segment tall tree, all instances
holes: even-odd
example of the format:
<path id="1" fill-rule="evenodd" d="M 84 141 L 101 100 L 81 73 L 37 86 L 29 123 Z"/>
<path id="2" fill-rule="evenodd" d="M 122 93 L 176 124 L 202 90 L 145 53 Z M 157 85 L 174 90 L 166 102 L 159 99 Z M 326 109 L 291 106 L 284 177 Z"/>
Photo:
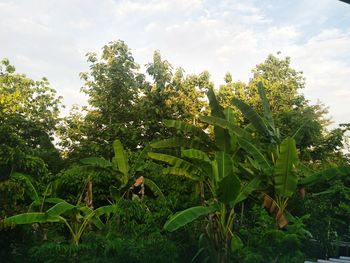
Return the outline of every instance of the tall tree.
<path id="1" fill-rule="evenodd" d="M 59 116 L 61 105 L 61 97 L 56 97 L 56 91 L 50 87 L 49 81 L 45 78 L 39 81 L 35 81 L 22 74 L 15 73 L 15 67 L 11 65 L 7 59 L 3 59 L 0 64 L 0 122 L 4 138 L 3 145 L 4 149 L 10 145 L 11 140 L 6 141 L 6 136 L 11 139 L 14 135 L 19 140 L 24 142 L 23 146 L 31 151 L 33 156 L 37 156 L 45 160 L 52 171 L 57 172 L 60 168 L 59 155 L 52 142 L 58 124 L 60 120 Z M 22 150 L 21 146 L 12 146 Z M 7 157 L 1 156 L 2 159 Z"/>
<path id="2" fill-rule="evenodd" d="M 63 146 L 67 147 L 79 157 L 101 155 L 107 157 L 111 157 L 112 151 L 110 146 L 117 137 L 129 148 L 136 148 L 139 142 L 137 140 L 137 128 L 135 124 L 138 119 L 138 114 L 135 109 L 134 105 L 138 103 L 140 92 L 145 84 L 145 79 L 144 75 L 138 72 L 139 66 L 135 61 L 127 45 L 122 41 L 116 41 L 104 46 L 102 50 L 102 54 L 99 59 L 95 53 L 88 53 L 87 56 L 90 67 L 89 71 L 81 74 L 81 78 L 86 82 L 82 90 L 88 96 L 89 107 L 87 107 L 85 116 L 73 115 L 66 119 L 66 127 L 62 128 L 61 133 L 64 138 L 69 138 L 70 142 L 65 142 Z M 75 127 L 79 126 L 78 131 Z"/>
<path id="3" fill-rule="evenodd" d="M 176 69 L 174 74 L 171 65 L 167 60 L 162 60 L 159 51 L 154 51 L 153 62 L 146 65 L 148 74 L 152 77 L 154 82 L 147 87 L 144 91 L 144 96 L 140 99 L 139 112 L 143 112 L 140 127 L 144 128 L 142 133 L 144 142 L 151 141 L 157 139 L 168 137 L 170 131 L 163 125 L 162 120 L 167 119 L 180 119 L 190 123 L 196 123 L 200 112 L 206 110 L 207 104 L 204 99 L 205 95 L 205 90 L 211 85 L 208 72 L 204 72 L 199 75 L 191 75 L 185 76 L 182 68 Z"/>

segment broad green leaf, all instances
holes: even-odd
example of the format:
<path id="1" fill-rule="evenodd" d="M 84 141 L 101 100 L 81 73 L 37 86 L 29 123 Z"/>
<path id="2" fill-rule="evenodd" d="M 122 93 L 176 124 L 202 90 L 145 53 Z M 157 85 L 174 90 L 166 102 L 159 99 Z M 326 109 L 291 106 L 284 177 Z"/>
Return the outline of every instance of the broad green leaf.
<path id="1" fill-rule="evenodd" d="M 112 166 L 111 162 L 101 157 L 89 157 L 87 158 L 81 159 L 80 162 L 85 165 L 90 165 L 95 167 L 104 168 L 111 168 Z"/>
<path id="2" fill-rule="evenodd" d="M 129 175 L 129 171 L 128 158 L 123 146 L 119 140 L 115 140 L 113 143 L 114 152 L 115 156 L 112 159 L 112 161 L 118 169 L 124 176 L 123 177 L 123 183 L 126 184 L 128 180 Z"/>
<path id="3" fill-rule="evenodd" d="M 210 88 L 209 90 L 208 88 L 207 96 L 209 101 L 209 105 L 211 109 L 211 115 L 217 117 L 221 118 L 225 118 L 225 115 L 224 115 L 222 106 L 219 103 L 212 88 Z"/>
<path id="4" fill-rule="evenodd" d="M 247 140 L 246 140 L 243 138 L 238 138 L 238 142 L 241 147 L 250 155 L 251 155 L 258 164 L 260 166 L 260 170 L 265 171 L 265 172 L 270 170 L 271 168 L 271 167 L 269 163 L 259 149 L 253 144 Z"/>
<path id="5" fill-rule="evenodd" d="M 65 202 L 65 200 L 60 198 L 54 197 L 50 197 L 52 198 L 46 198 L 45 201 L 47 203 L 56 204 L 61 202 Z"/>
<path id="6" fill-rule="evenodd" d="M 190 149 L 186 150 L 182 150 L 181 152 L 181 156 L 189 159 L 193 159 L 209 163 L 211 162 L 208 156 L 205 152 L 199 150 L 193 149 Z"/>
<path id="7" fill-rule="evenodd" d="M 118 209 L 119 208 L 115 205 L 105 205 L 107 206 L 103 206 L 98 208 L 94 210 L 95 215 L 98 217 L 102 215 L 112 213 L 116 213 Z"/>
<path id="8" fill-rule="evenodd" d="M 192 139 L 178 137 L 174 137 L 172 138 L 166 139 L 154 142 L 150 144 L 152 148 L 156 149 L 163 148 L 172 148 L 177 147 L 192 148 L 207 151 L 209 150 L 209 147 L 204 144 Z"/>
<path id="9" fill-rule="evenodd" d="M 209 142 L 211 141 L 208 135 L 201 129 L 195 126 L 182 121 L 176 120 L 163 120 L 163 123 L 168 127 L 174 128 L 178 130 L 186 133 L 190 133 L 197 137 L 202 139 L 204 141 Z"/>
<path id="10" fill-rule="evenodd" d="M 168 174 L 172 175 L 181 176 L 197 181 L 201 179 L 196 176 L 197 175 L 192 174 L 187 170 L 182 168 L 174 167 L 167 167 L 169 168 L 164 168 L 162 171 L 164 175 L 168 175 Z"/>
<path id="11" fill-rule="evenodd" d="M 195 220 L 196 219 L 201 216 L 206 215 L 216 210 L 217 209 L 213 207 L 209 207 L 197 206 L 196 207 L 192 207 L 190 208 L 177 213 L 174 215 L 165 223 L 164 228 L 166 230 L 172 232 Z"/>
<path id="12" fill-rule="evenodd" d="M 25 191 L 27 194 L 31 199 L 33 201 L 37 203 L 40 203 L 40 199 L 36 190 L 28 176 L 21 173 L 16 172 L 12 172 L 10 176 L 11 178 L 19 183 L 24 187 Z"/>
<path id="13" fill-rule="evenodd" d="M 269 136 L 270 136 L 270 134 L 266 125 L 263 120 L 257 112 L 250 106 L 244 102 L 236 98 L 233 98 L 232 102 L 242 113 L 251 123 L 257 131 L 259 131 L 262 135 Z"/>
<path id="14" fill-rule="evenodd" d="M 342 166 L 338 167 L 335 167 L 323 170 L 315 173 L 300 180 L 298 184 L 301 185 L 307 186 L 311 186 L 317 183 L 328 181 L 336 176 L 345 176 L 350 174 L 350 167 L 348 166 Z"/>
<path id="15" fill-rule="evenodd" d="M 255 178 L 242 186 L 240 191 L 236 199 L 235 200 L 234 204 L 236 204 L 243 201 L 253 192 L 258 189 L 259 186 L 261 181 L 259 179 Z"/>
<path id="16" fill-rule="evenodd" d="M 239 179 L 236 174 L 232 173 L 229 174 L 222 179 L 221 179 L 218 184 L 218 199 L 222 202 L 227 204 L 235 200 L 239 194 L 241 188 L 241 184 Z"/>
<path id="17" fill-rule="evenodd" d="M 225 119 L 213 116 L 200 116 L 199 119 L 204 122 L 215 126 L 218 126 L 224 129 L 227 129 L 235 134 L 236 136 L 241 137 L 250 138 L 251 136 L 248 132 L 236 125 Z"/>
<path id="18" fill-rule="evenodd" d="M 59 216 L 64 213 L 70 210 L 71 210 L 77 206 L 75 206 L 70 204 L 64 201 L 65 202 L 62 202 L 58 203 L 46 211 L 47 215 L 50 217 L 55 217 Z"/>
<path id="19" fill-rule="evenodd" d="M 6 224 L 13 224 L 11 223 L 18 224 L 28 224 L 37 223 L 54 222 L 58 222 L 59 220 L 59 218 L 50 218 L 49 220 L 46 213 L 38 212 L 31 212 L 29 213 L 25 213 L 17 215 L 4 219 L 3 223 L 4 222 Z"/>
<path id="20" fill-rule="evenodd" d="M 236 125 L 235 119 L 235 115 L 234 111 L 230 108 L 228 108 L 224 109 L 224 111 L 225 119 L 230 123 L 234 125 Z"/>
<path id="21" fill-rule="evenodd" d="M 92 222 L 100 231 L 104 226 L 104 224 L 99 217 L 95 216 L 93 216 L 92 218 L 91 216 L 90 222 Z"/>
<path id="22" fill-rule="evenodd" d="M 230 136 L 227 130 L 226 130 L 219 126 L 214 126 L 214 132 L 215 142 L 218 148 L 223 151 L 230 152 L 231 150 L 231 143 Z M 223 109 L 217 100 L 217 99 L 213 90 L 209 89 L 207 93 L 207 94 L 209 101 L 209 105 L 211 109 L 211 114 L 212 116 L 220 118 L 225 119 L 225 116 L 223 112 Z"/>
<path id="23" fill-rule="evenodd" d="M 272 114 L 268 100 L 266 96 L 266 93 L 264 88 L 262 82 L 259 82 L 258 85 L 258 92 L 263 105 L 264 111 L 264 116 L 266 120 L 267 120 L 270 127 L 274 132 L 275 130 L 275 126 Z"/>
<path id="24" fill-rule="evenodd" d="M 145 186 L 149 188 L 157 197 L 164 200 L 165 198 L 161 190 L 158 186 L 153 180 L 146 178 L 144 178 L 144 182 Z"/>
<path id="25" fill-rule="evenodd" d="M 170 155 L 159 153 L 149 152 L 148 155 L 151 159 L 161 161 L 168 164 L 173 166 L 177 168 L 185 169 L 186 170 L 190 173 L 196 175 L 200 174 L 201 172 L 201 170 L 190 163 L 180 158 L 175 157 Z"/>
<path id="26" fill-rule="evenodd" d="M 233 160 L 232 159 L 230 155 L 224 152 L 216 152 L 215 157 L 215 158 L 217 162 L 218 175 L 220 180 L 230 174 L 236 169 L 234 166 Z"/>
<path id="27" fill-rule="evenodd" d="M 289 137 L 285 138 L 280 145 L 280 153 L 276 162 L 275 169 L 275 189 L 277 194 L 282 197 L 291 197 L 294 193 L 296 189 L 297 185 L 298 179 L 297 175 L 295 171 L 295 167 L 298 163 L 297 149 L 296 148 L 295 140 Z"/>
<path id="28" fill-rule="evenodd" d="M 235 115 L 234 111 L 231 108 L 227 108 L 224 110 L 225 118 L 232 126 L 236 126 L 237 127 L 235 120 Z M 230 129 L 228 130 L 230 137 L 230 143 L 233 151 L 236 151 L 237 149 L 237 137 L 239 136 Z"/>
<path id="29" fill-rule="evenodd" d="M 236 234 L 232 236 L 231 241 L 231 249 L 232 251 L 236 251 L 242 248 L 243 248 L 244 245 L 242 241 L 237 234 Z"/>

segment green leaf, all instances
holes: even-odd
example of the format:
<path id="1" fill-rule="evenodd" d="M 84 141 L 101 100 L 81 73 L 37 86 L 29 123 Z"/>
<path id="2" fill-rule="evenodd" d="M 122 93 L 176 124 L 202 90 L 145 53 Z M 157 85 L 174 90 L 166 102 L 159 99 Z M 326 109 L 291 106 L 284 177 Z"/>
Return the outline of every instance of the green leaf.
<path id="1" fill-rule="evenodd" d="M 98 208 L 94 210 L 95 215 L 98 217 L 102 215 L 112 213 L 116 213 L 118 209 L 119 208 L 115 205 L 105 205 L 107 206 L 103 206 Z"/>
<path id="2" fill-rule="evenodd" d="M 192 139 L 178 137 L 174 137 L 172 138 L 166 139 L 154 142 L 150 144 L 152 148 L 156 149 L 163 148 L 172 148 L 177 147 L 192 148 L 207 151 L 209 150 L 209 147 L 204 144 Z"/>
<path id="3" fill-rule="evenodd" d="M 270 134 L 267 127 L 265 123 L 258 113 L 250 106 L 244 102 L 236 98 L 233 98 L 232 102 L 242 113 L 251 123 L 257 131 L 259 131 L 262 135 L 266 136 L 270 136 Z"/>
<path id="4" fill-rule="evenodd" d="M 246 140 L 243 138 L 238 138 L 238 142 L 241 147 L 250 155 L 251 155 L 258 164 L 260 168 L 260 170 L 265 171 L 265 172 L 270 170 L 271 168 L 270 164 L 266 159 L 265 157 L 257 147 L 253 144 L 247 140 Z"/>
<path id="5" fill-rule="evenodd" d="M 219 103 L 212 88 L 209 88 L 207 94 L 207 96 L 209 101 L 209 105 L 211 109 L 211 115 L 217 117 L 221 118 L 225 118 L 225 115 L 224 115 L 222 106 Z"/>
<path id="6" fill-rule="evenodd" d="M 215 142 L 219 149 L 223 151 L 230 152 L 231 150 L 231 143 L 230 136 L 227 130 L 224 129 L 219 126 L 214 126 L 214 132 Z M 220 118 L 225 119 L 225 114 L 224 116 L 223 110 L 217 99 L 213 90 L 209 89 L 207 93 L 207 94 L 209 101 L 209 105 L 211 109 L 211 114 L 212 116 Z"/>
<path id="7" fill-rule="evenodd" d="M 236 199 L 234 204 L 236 204 L 243 201 L 253 192 L 258 189 L 259 186 L 261 181 L 259 179 L 255 178 L 242 186 L 240 191 Z"/>
<path id="8" fill-rule="evenodd" d="M 350 174 L 350 167 L 348 166 L 341 166 L 339 167 L 335 167 L 326 169 L 315 173 L 302 179 L 299 181 L 299 185 L 310 186 L 311 186 L 317 183 L 324 182 L 330 180 L 336 176 L 345 176 Z"/>
<path id="9" fill-rule="evenodd" d="M 126 184 L 128 180 L 129 175 L 129 171 L 128 158 L 126 152 L 125 152 L 122 144 L 119 140 L 115 140 L 113 143 L 113 147 L 115 155 L 112 159 L 112 162 L 124 176 L 123 177 L 123 184 Z"/>
<path id="10" fill-rule="evenodd" d="M 153 180 L 146 178 L 144 178 L 144 182 L 145 186 L 146 186 L 159 198 L 164 200 L 165 198 L 161 190 L 158 186 Z"/>
<path id="11" fill-rule="evenodd" d="M 267 120 L 270 127 L 273 131 L 275 130 L 275 126 L 272 114 L 269 103 L 267 99 L 265 90 L 261 81 L 258 84 L 258 92 L 263 105 L 264 111 L 264 116 L 266 120 Z"/>
<path id="12" fill-rule="evenodd" d="M 230 108 L 227 108 L 225 109 L 224 110 L 225 119 L 230 123 L 234 125 L 236 125 L 235 118 L 236 120 L 234 111 Z"/>
<path id="13" fill-rule="evenodd" d="M 188 171 L 186 169 L 175 167 L 167 167 L 169 168 L 164 168 L 162 171 L 164 175 L 168 175 L 168 174 L 177 176 L 181 176 L 186 177 L 192 180 L 199 181 L 200 179 L 196 176 L 192 174 Z"/>
<path id="14" fill-rule="evenodd" d="M 189 159 L 193 159 L 205 162 L 210 163 L 211 161 L 206 153 L 202 151 L 194 149 L 190 149 L 186 150 L 182 150 L 181 152 L 181 156 Z"/>
<path id="15" fill-rule="evenodd" d="M 218 126 L 224 129 L 227 129 L 232 132 L 237 136 L 240 137 L 251 138 L 251 136 L 248 132 L 236 125 L 225 119 L 213 116 L 200 116 L 199 119 L 204 122 L 215 126 Z"/>
<path id="16" fill-rule="evenodd" d="M 218 175 L 220 180 L 230 174 L 236 169 L 234 166 L 233 160 L 232 159 L 229 154 L 228 154 L 224 152 L 216 152 L 215 157 L 215 158 L 217 162 Z"/>
<path id="17" fill-rule="evenodd" d="M 46 198 L 45 201 L 47 203 L 56 204 L 61 202 L 65 202 L 65 200 L 60 198 L 54 197 L 50 197 L 52 198 Z"/>
<path id="18" fill-rule="evenodd" d="M 293 138 L 288 137 L 283 140 L 280 146 L 280 153 L 276 162 L 275 169 L 275 189 L 277 194 L 282 197 L 291 197 L 294 193 L 296 189 L 298 180 L 297 174 L 295 172 L 295 167 L 298 163 L 298 159 L 296 146 L 295 141 Z"/>
<path id="19" fill-rule="evenodd" d="M 55 217 L 59 216 L 64 213 L 70 210 L 71 210 L 77 206 L 75 206 L 70 204 L 64 201 L 65 202 L 62 202 L 58 203 L 46 211 L 46 214 L 50 217 Z"/>
<path id="20" fill-rule="evenodd" d="M 94 216 L 90 219 L 90 223 L 91 221 L 100 231 L 104 226 L 104 224 L 99 217 L 95 216 Z"/>
<path id="21" fill-rule="evenodd" d="M 232 126 L 239 127 L 236 125 L 235 118 L 235 114 L 232 108 L 227 108 L 224 110 L 225 118 Z M 238 135 L 234 132 L 231 131 L 231 129 L 229 129 L 230 140 L 231 148 L 232 146 L 232 150 L 234 153 L 237 149 L 237 137 L 241 135 Z M 244 131 L 243 129 L 242 131 Z"/>
<path id="22" fill-rule="evenodd" d="M 50 218 L 49 220 L 46 213 L 38 212 L 32 212 L 30 213 L 25 213 L 17 215 L 4 219 L 4 221 L 2 221 L 6 224 L 10 224 L 14 223 L 15 224 L 28 224 L 37 223 L 54 222 L 58 222 L 59 220 L 59 218 Z"/>
<path id="23" fill-rule="evenodd" d="M 164 228 L 166 230 L 172 232 L 195 220 L 196 219 L 201 216 L 206 215 L 216 210 L 217 209 L 213 207 L 195 206 L 197 207 L 192 207 L 190 208 L 177 213 L 174 215 L 165 223 Z"/>
<path id="24" fill-rule="evenodd" d="M 218 199 L 222 202 L 227 204 L 235 200 L 239 194 L 241 188 L 241 184 L 239 179 L 236 174 L 232 173 L 222 179 L 218 184 Z"/>
<path id="25" fill-rule="evenodd" d="M 11 178 L 19 183 L 24 187 L 26 194 L 30 197 L 32 201 L 39 203 L 40 203 L 40 199 L 36 190 L 28 176 L 21 173 L 16 172 L 12 172 L 10 176 Z"/>
<path id="26" fill-rule="evenodd" d="M 80 162 L 85 165 L 89 165 L 95 167 L 103 168 L 108 169 L 106 168 L 111 168 L 112 166 L 111 162 L 103 158 L 97 157 L 90 157 L 82 159 L 81 158 Z"/>
<path id="27" fill-rule="evenodd" d="M 201 170 L 190 163 L 180 158 L 175 157 L 170 155 L 159 153 L 149 152 L 148 155 L 151 159 L 161 161 L 170 165 L 174 166 L 174 167 L 183 169 L 187 171 L 192 174 L 196 175 L 201 174 Z"/>
<path id="28" fill-rule="evenodd" d="M 244 245 L 242 241 L 239 237 L 238 235 L 233 235 L 231 239 L 231 250 L 234 251 L 240 250 Z"/>
<path id="29" fill-rule="evenodd" d="M 174 128 L 178 130 L 186 133 L 190 133 L 196 136 L 204 141 L 209 142 L 211 141 L 209 136 L 201 129 L 195 126 L 182 121 L 176 120 L 163 120 L 163 122 L 166 126 L 170 128 Z"/>

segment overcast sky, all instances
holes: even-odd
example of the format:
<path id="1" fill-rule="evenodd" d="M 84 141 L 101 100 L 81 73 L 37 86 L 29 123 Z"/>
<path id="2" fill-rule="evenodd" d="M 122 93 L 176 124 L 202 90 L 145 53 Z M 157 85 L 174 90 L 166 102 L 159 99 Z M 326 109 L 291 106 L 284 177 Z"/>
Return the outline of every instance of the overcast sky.
<path id="1" fill-rule="evenodd" d="M 111 41 L 122 39 L 129 45 L 137 62 L 142 66 L 151 61 L 154 50 L 160 50 L 163 58 L 168 60 L 174 67 L 183 67 L 187 73 L 198 73 L 206 69 L 210 72 L 213 80 L 218 84 L 222 83 L 224 74 L 230 70 L 234 80 L 248 81 L 251 76 L 251 70 L 255 65 L 264 61 L 268 54 L 281 51 L 283 56 L 291 56 L 293 68 L 303 71 L 306 78 L 306 88 L 302 91 L 308 99 L 315 103 L 319 99 L 330 108 L 330 114 L 336 123 L 350 122 L 350 5 L 336 0 L 288 0 L 282 1 L 272 0 L 248 1 L 222 0 L 213 1 L 197 0 L 137 0 L 133 1 L 105 0 L 0 0 L 0 58 L 9 58 L 19 72 L 25 73 L 32 78 L 38 79 L 44 76 L 48 78 L 52 85 L 64 99 L 64 103 L 69 107 L 75 103 L 82 104 L 86 99 L 80 92 L 81 83 L 79 73 L 88 69 L 85 54 L 90 51 L 99 52 L 102 46 Z"/>

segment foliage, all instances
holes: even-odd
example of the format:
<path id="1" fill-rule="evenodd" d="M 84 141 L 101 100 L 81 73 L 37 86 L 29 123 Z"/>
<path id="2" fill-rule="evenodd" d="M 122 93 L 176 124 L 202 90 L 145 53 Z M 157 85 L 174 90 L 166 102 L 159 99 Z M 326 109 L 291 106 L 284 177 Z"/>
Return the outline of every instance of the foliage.
<path id="1" fill-rule="evenodd" d="M 303 74 L 290 67 L 290 59 L 271 55 L 253 70 L 253 77 L 248 83 L 233 82 L 231 73 L 225 74 L 225 84 L 216 89 L 211 81 L 209 72 L 187 75 L 182 68 L 176 69 L 156 51 L 151 62 L 145 65 L 146 73 L 142 73 L 129 48 L 122 40 L 104 45 L 101 56 L 91 52 L 86 56 L 91 69 L 80 75 L 84 82 L 82 90 L 88 97 L 88 106 L 80 108 L 75 105 L 68 116 L 60 118 L 61 100 L 45 78 L 36 82 L 22 74 L 18 74 L 8 60 L 1 60 L 0 68 L 0 256 L 7 262 L 189 262 L 284 262 L 300 262 L 308 258 L 337 256 L 339 240 L 350 241 L 349 216 L 349 154 L 344 150 L 350 125 L 345 124 L 328 131 L 327 109 L 321 104 L 312 105 L 299 91 L 305 86 Z"/>
<path id="2" fill-rule="evenodd" d="M 239 233 L 245 245 L 235 256 L 237 261 L 250 263 L 251 262 L 301 262 L 304 260 L 304 256 L 302 252 L 302 244 L 308 236 L 304 225 L 301 220 L 295 219 L 295 222 L 287 227 L 287 230 L 283 231 L 278 230 L 275 228 L 273 220 L 264 209 L 256 205 L 255 205 L 247 212 L 246 223 L 240 229 Z"/>

